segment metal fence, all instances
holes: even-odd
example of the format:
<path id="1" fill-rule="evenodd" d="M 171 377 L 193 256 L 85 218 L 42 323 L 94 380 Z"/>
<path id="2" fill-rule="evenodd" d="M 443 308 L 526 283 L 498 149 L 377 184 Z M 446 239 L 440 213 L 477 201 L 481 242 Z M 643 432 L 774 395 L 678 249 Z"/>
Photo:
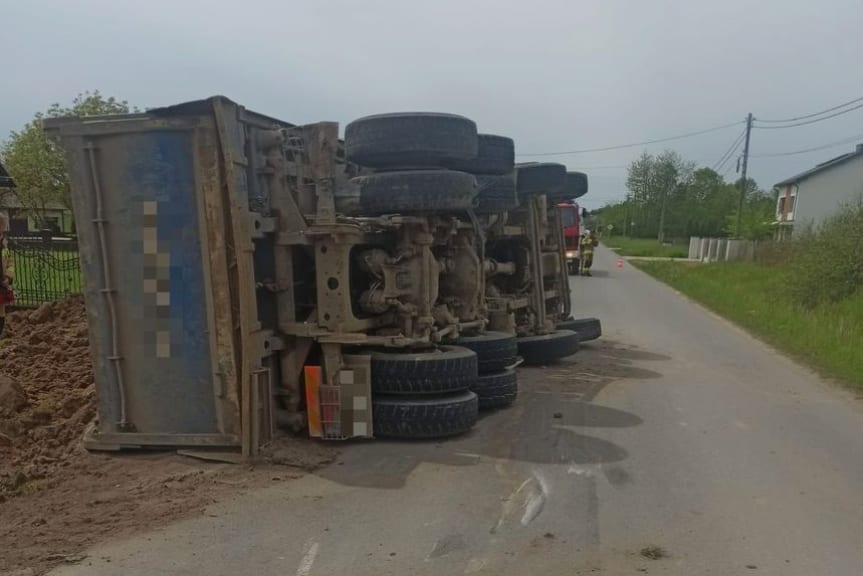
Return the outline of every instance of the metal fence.
<path id="1" fill-rule="evenodd" d="M 81 292 L 82 283 L 77 239 L 72 237 L 61 237 L 48 235 L 12 237 L 8 239 L 8 245 L 15 271 L 14 287 L 16 296 L 16 306 L 25 307 L 36 307 L 44 303 L 61 299 Z"/>

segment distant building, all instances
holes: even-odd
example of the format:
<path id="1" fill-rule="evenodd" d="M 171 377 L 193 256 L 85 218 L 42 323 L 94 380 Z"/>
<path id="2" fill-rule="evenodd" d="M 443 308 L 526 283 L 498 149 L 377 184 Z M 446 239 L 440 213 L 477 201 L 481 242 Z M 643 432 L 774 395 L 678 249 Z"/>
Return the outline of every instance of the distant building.
<path id="1" fill-rule="evenodd" d="M 47 229 L 56 234 L 71 234 L 74 230 L 74 217 L 72 211 L 60 203 L 48 203 L 38 211 L 38 218 L 34 215 L 33 211 L 26 209 L 20 202 L 14 193 L 0 194 L 0 210 L 8 214 L 10 225 L 9 236 L 17 236 L 31 234 Z"/>
<path id="2" fill-rule="evenodd" d="M 10 222 L 9 236 L 24 235 L 49 230 L 56 234 L 71 234 L 74 230 L 74 217 L 72 211 L 61 203 L 49 202 L 37 211 L 29 210 L 22 205 L 16 194 L 16 185 L 14 180 L 0 161 L 0 211 L 6 213 Z"/>
<path id="3" fill-rule="evenodd" d="M 795 227 L 815 225 L 837 212 L 843 204 L 851 202 L 863 196 L 863 144 L 858 144 L 854 152 L 842 155 L 817 165 L 813 168 L 776 184 L 774 188 L 778 190 L 776 213 L 777 238 L 788 238 Z"/>
<path id="4" fill-rule="evenodd" d="M 13 179 L 0 161 L 0 189 L 4 188 L 11 189 L 15 187 L 15 184 Z"/>

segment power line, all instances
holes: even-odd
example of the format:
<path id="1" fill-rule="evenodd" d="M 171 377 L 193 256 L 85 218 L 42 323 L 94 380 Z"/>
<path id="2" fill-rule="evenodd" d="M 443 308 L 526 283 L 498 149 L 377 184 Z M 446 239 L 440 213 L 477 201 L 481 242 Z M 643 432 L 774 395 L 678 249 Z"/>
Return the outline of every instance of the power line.
<path id="1" fill-rule="evenodd" d="M 628 148 L 682 139 L 717 131 L 742 124 L 742 121 L 736 122 L 710 128 L 668 137 L 627 144 L 596 148 L 554 152 L 528 153 L 519 154 L 518 157 L 530 157 L 555 156 L 577 154 L 595 152 L 602 152 Z"/>
<path id="2" fill-rule="evenodd" d="M 745 135 L 745 130 L 743 130 L 734 141 L 729 149 L 722 155 L 718 161 L 714 164 L 712 169 L 717 172 L 722 169 L 722 168 L 728 160 L 734 153 L 739 146 Z"/>
<path id="3" fill-rule="evenodd" d="M 739 148 L 742 143 L 743 138 L 741 137 L 736 143 L 733 150 L 731 152 L 713 171 L 718 172 L 722 170 L 728 162 L 734 155 L 734 154 Z"/>
<path id="4" fill-rule="evenodd" d="M 848 113 L 860 108 L 863 108 L 863 103 L 856 105 L 856 106 L 839 111 L 829 115 L 796 123 L 778 126 L 771 125 L 765 126 L 754 126 L 759 129 L 778 129 L 791 128 L 815 123 Z"/>
<path id="5" fill-rule="evenodd" d="M 756 118 L 757 121 L 765 123 L 780 123 L 793 122 L 819 116 L 845 107 L 858 102 L 863 101 L 863 96 L 855 99 L 818 112 L 800 116 L 784 119 L 764 119 Z"/>
<path id="6" fill-rule="evenodd" d="M 720 174 L 723 179 L 724 179 L 733 166 L 736 166 L 733 163 L 732 164 L 728 164 L 725 168 Z"/>
<path id="7" fill-rule="evenodd" d="M 768 158 L 789 156 L 801 154 L 814 151 L 822 150 L 842 145 L 845 145 L 863 139 L 863 134 L 859 134 L 859 135 L 848 137 L 838 141 L 814 147 L 792 151 L 764 154 L 752 155 L 752 157 L 763 158 Z"/>
<path id="8" fill-rule="evenodd" d="M 623 164 L 619 165 L 606 165 L 588 166 L 576 165 L 573 169 L 581 171 L 600 169 L 613 169 L 628 168 L 631 164 Z"/>

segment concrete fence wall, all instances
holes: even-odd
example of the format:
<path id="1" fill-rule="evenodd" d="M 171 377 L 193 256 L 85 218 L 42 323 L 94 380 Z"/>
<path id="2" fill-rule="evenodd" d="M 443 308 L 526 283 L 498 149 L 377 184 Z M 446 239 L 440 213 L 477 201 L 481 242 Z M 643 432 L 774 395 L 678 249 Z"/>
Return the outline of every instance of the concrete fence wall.
<path id="1" fill-rule="evenodd" d="M 757 242 L 739 239 L 717 238 L 690 237 L 689 258 L 706 262 L 725 261 L 753 261 L 755 256 Z"/>

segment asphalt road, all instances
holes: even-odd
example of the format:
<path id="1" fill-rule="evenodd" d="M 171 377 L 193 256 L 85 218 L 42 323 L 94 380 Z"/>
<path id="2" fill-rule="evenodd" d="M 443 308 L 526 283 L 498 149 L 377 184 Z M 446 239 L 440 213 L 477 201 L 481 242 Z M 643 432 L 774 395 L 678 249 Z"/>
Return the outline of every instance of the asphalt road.
<path id="1" fill-rule="evenodd" d="M 347 445 L 339 462 L 317 473 L 249 493 L 211 507 L 208 514 L 89 551 L 88 561 L 56 570 L 61 575 L 289 575 L 616 574 L 749 574 L 857 576 L 863 573 L 863 412 L 860 402 L 626 264 L 618 270 L 614 256 L 602 247 L 597 255 L 593 278 L 575 278 L 573 291 L 578 315 L 601 317 L 606 335 L 557 367 L 521 370 L 521 396 L 513 408 L 484 417 L 473 434 L 445 443 L 359 443 Z M 668 556 L 650 560 L 640 552 L 659 547 Z"/>

